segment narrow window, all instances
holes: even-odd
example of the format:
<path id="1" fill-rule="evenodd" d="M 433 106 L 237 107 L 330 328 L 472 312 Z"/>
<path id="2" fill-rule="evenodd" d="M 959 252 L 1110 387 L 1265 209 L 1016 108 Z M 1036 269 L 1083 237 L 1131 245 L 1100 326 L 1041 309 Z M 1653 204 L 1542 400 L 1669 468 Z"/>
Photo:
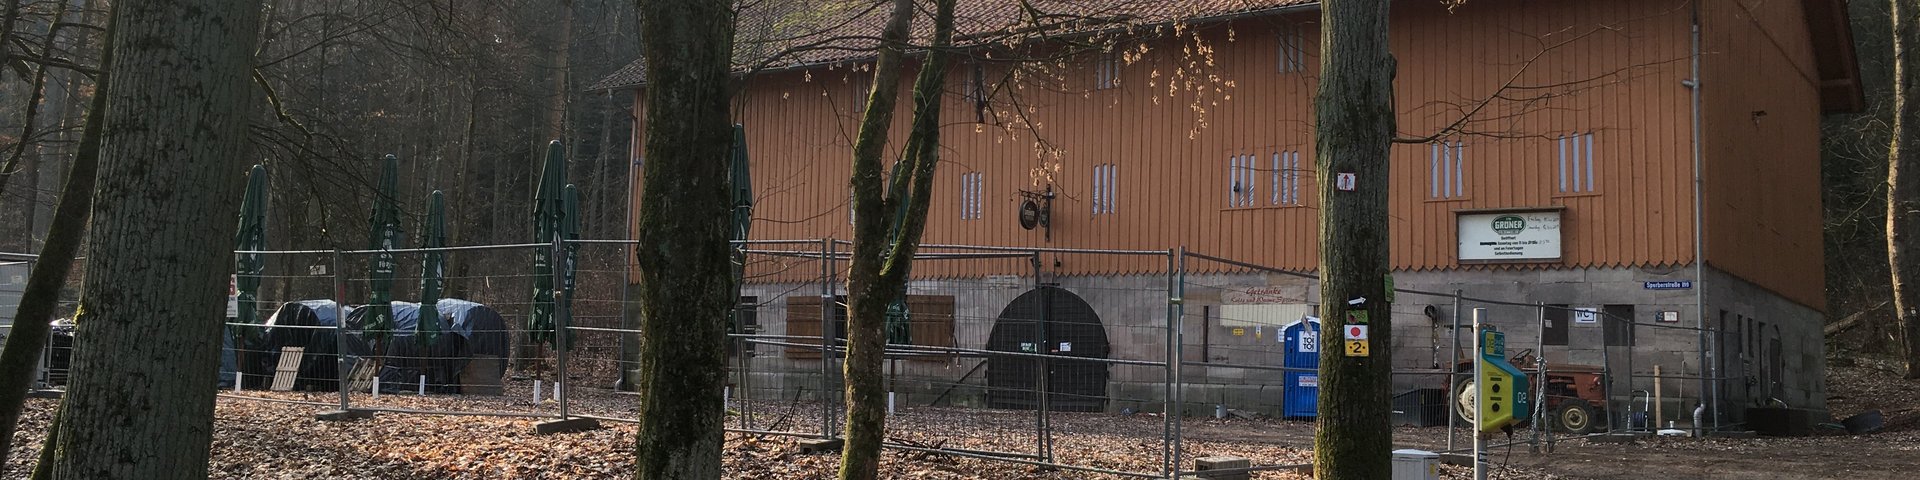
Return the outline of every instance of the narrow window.
<path id="1" fill-rule="evenodd" d="M 1281 205 L 1307 205 L 1300 202 L 1300 152 L 1296 150 L 1288 150 L 1288 152 L 1281 152 L 1281 161 L 1286 164 L 1281 180 L 1285 189 L 1281 194 Z"/>
<path id="2" fill-rule="evenodd" d="M 852 85 L 853 105 L 852 111 L 856 113 L 863 113 L 866 107 L 873 88 L 873 77 L 871 72 L 856 71 L 850 74 L 850 84 Z"/>
<path id="3" fill-rule="evenodd" d="M 1229 156 L 1229 183 L 1228 187 L 1229 201 L 1229 207 L 1249 207 L 1254 206 L 1257 198 L 1258 179 L 1255 155 L 1235 155 Z"/>
<path id="4" fill-rule="evenodd" d="M 1117 173 L 1116 165 L 1110 164 L 1101 164 L 1093 167 L 1093 185 L 1091 197 L 1092 213 L 1096 215 L 1115 213 Z"/>
<path id="5" fill-rule="evenodd" d="M 1565 194 L 1588 193 L 1597 191 L 1593 132 L 1564 134 L 1556 138 L 1558 181 L 1558 191 Z"/>
<path id="6" fill-rule="evenodd" d="M 964 220 L 981 219 L 983 214 L 982 203 L 983 177 L 982 172 L 962 173 L 960 186 L 961 196 L 961 202 L 960 217 Z"/>
<path id="7" fill-rule="evenodd" d="M 1096 61 L 1096 89 L 1110 89 L 1117 87 L 1120 70 L 1120 60 L 1117 52 L 1105 52 L 1100 55 Z"/>
<path id="8" fill-rule="evenodd" d="M 1464 166 L 1465 154 L 1464 143 L 1456 142 L 1441 142 L 1430 144 L 1429 165 L 1429 199 L 1452 199 L 1464 197 Z"/>
<path id="9" fill-rule="evenodd" d="M 1285 24 L 1279 28 L 1277 34 L 1278 51 L 1277 72 L 1282 73 L 1296 73 L 1305 71 L 1304 36 L 1301 27 L 1297 24 Z"/>
<path id="10" fill-rule="evenodd" d="M 976 123 L 985 123 L 985 117 L 988 105 L 988 95 L 983 66 L 975 63 L 967 74 L 964 90 L 964 96 L 966 100 L 973 108 L 976 115 Z"/>
<path id="11" fill-rule="evenodd" d="M 1273 187 L 1271 191 L 1269 205 L 1280 205 L 1283 197 L 1283 193 L 1287 186 L 1282 181 L 1283 177 L 1286 171 L 1283 161 L 1282 152 L 1273 152 L 1271 155 L 1271 168 L 1270 177 Z"/>

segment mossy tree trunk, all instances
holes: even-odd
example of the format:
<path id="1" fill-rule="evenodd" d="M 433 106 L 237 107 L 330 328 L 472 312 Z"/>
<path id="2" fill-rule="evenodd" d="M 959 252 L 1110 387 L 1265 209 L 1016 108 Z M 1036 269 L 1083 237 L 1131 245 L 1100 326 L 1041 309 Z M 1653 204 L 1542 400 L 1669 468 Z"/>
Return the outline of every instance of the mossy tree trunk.
<path id="1" fill-rule="evenodd" d="M 736 292 L 731 272 L 729 171 L 732 128 L 729 106 L 734 29 L 733 2 L 724 0 L 640 0 L 642 54 L 647 60 L 644 93 L 647 112 L 669 112 L 646 120 L 645 166 L 636 254 L 640 273 L 641 329 L 646 332 L 640 363 L 641 423 L 638 434 L 636 479 L 708 480 L 722 478 L 720 453 L 723 439 L 726 323 Z"/>
<path id="2" fill-rule="evenodd" d="M 1322 2 L 1321 80 L 1316 99 L 1316 171 L 1320 188 L 1319 228 L 1322 334 L 1318 427 L 1315 437 L 1315 477 L 1323 480 L 1384 479 L 1390 476 L 1391 429 L 1390 424 L 1391 311 L 1386 286 L 1389 269 L 1388 180 L 1390 147 L 1395 131 L 1392 92 L 1395 63 L 1388 49 L 1388 0 L 1326 0 Z M 1350 323 L 1366 322 L 1369 356 L 1349 356 L 1343 334 Z M 1352 190 L 1343 190 L 1342 174 L 1352 174 Z"/>
<path id="3" fill-rule="evenodd" d="M 847 360 L 844 365 L 848 409 L 840 480 L 870 480 L 877 477 L 886 419 L 886 386 L 882 371 L 886 344 L 885 321 L 888 305 L 903 297 L 917 247 L 924 230 L 938 158 L 940 106 L 950 59 L 946 48 L 953 34 L 954 0 L 936 0 L 932 41 L 913 87 L 913 111 L 905 145 L 890 177 L 882 175 L 882 158 L 896 104 L 902 62 L 914 11 L 913 0 L 895 0 L 875 67 L 875 76 L 854 148 L 851 182 L 855 215 L 854 244 L 848 279 L 849 304 Z"/>
<path id="4" fill-rule="evenodd" d="M 80 144 L 60 195 L 47 237 L 17 308 L 13 330 L 0 354 L 0 466 L 5 464 L 35 371 L 35 366 L 50 334 L 50 322 L 58 305 L 60 290 L 65 284 L 86 233 L 86 221 L 92 204 L 107 96 L 96 93 L 91 99 Z M 102 92 L 109 86 L 108 75 L 104 70 L 97 77 L 94 92 Z M 111 50 L 103 52 L 103 64 L 111 60 Z"/>
<path id="5" fill-rule="evenodd" d="M 1913 0 L 1893 0 L 1891 9 L 1893 30 L 1895 119 L 1889 151 L 1887 241 L 1895 310 L 1905 337 L 1906 378 L 1920 378 L 1920 250 L 1920 217 L 1920 104 L 1910 101 L 1909 95 L 1920 86 L 1920 24 L 1920 3 Z"/>
<path id="6" fill-rule="evenodd" d="M 86 276 L 72 359 L 73 375 L 61 408 L 51 476 L 57 479 L 201 479 L 207 476 L 224 305 L 232 250 L 248 144 L 246 124 L 257 94 L 250 76 L 262 10 L 260 0 L 122 0 L 115 3 L 111 70 L 117 78 L 105 92 L 108 104 L 87 255 L 89 269 L 99 273 Z"/>

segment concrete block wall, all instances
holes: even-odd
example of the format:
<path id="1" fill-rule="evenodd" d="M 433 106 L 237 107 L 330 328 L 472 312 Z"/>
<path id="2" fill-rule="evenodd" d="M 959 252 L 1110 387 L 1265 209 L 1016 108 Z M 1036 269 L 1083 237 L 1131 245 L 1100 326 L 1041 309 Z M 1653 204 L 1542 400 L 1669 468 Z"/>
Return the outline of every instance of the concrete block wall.
<path id="1" fill-rule="evenodd" d="M 1542 354 L 1550 365 L 1605 365 L 1617 372 L 1635 372 L 1634 380 L 1616 373 L 1616 400 L 1625 401 L 1634 390 L 1653 390 L 1652 369 L 1659 365 L 1669 420 L 1687 414 L 1703 395 L 1701 377 L 1716 373 L 1702 366 L 1699 331 L 1664 326 L 1698 328 L 1693 290 L 1650 290 L 1644 282 L 1692 280 L 1692 268 L 1509 269 L 1485 268 L 1395 273 L 1396 287 L 1447 294 L 1460 289 L 1464 295 L 1524 305 L 1463 301 L 1460 305 L 1459 358 L 1471 358 L 1471 311 L 1485 307 L 1484 321 L 1507 332 L 1508 354 L 1539 348 L 1540 311 L 1535 302 L 1601 309 L 1605 304 L 1634 306 L 1634 346 L 1605 346 L 1605 321 L 1569 324 L 1567 346 L 1546 346 Z M 1186 276 L 1181 336 L 1184 361 L 1280 366 L 1282 346 L 1269 325 L 1284 324 L 1285 319 L 1262 320 L 1240 326 L 1261 325 L 1257 334 L 1230 335 L 1232 327 L 1204 319 L 1201 312 L 1237 302 L 1319 303 L 1315 280 L 1279 274 L 1211 274 Z M 1821 314 L 1716 270 L 1708 269 L 1708 277 L 1694 286 L 1705 289 L 1709 312 L 1727 311 L 1767 321 L 1769 340 L 1777 328 L 1784 367 L 1765 391 L 1732 391 L 1745 382 L 1724 382 L 1723 398 L 1735 403 L 1764 393 L 1795 406 L 1821 407 L 1824 399 L 1824 347 L 1819 332 Z M 1058 286 L 1083 298 L 1101 318 L 1115 359 L 1165 361 L 1167 356 L 1168 292 L 1164 274 L 1057 278 Z M 1395 376 L 1395 390 L 1443 387 L 1453 358 L 1454 297 L 1400 292 L 1395 300 L 1393 357 L 1396 369 L 1432 372 Z M 1213 404 L 1277 414 L 1284 380 L 1280 371 L 1211 366 L 1186 366 L 1181 369 L 1187 409 L 1211 414 Z M 910 293 L 955 296 L 957 347 L 985 349 L 994 321 L 1011 301 L 1034 286 L 1032 277 L 992 282 L 976 279 L 914 281 Z M 1109 410 L 1158 411 L 1165 397 L 1164 368 L 1116 365 L 1109 368 Z M 915 398 L 943 391 L 984 359 L 966 358 L 934 362 L 901 361 L 898 370 L 905 381 L 898 390 Z M 762 355 L 751 360 L 757 388 L 783 384 L 777 378 L 814 388 L 821 384 L 819 359 L 786 359 L 777 348 L 762 347 Z M 819 295 L 816 286 L 748 285 L 746 295 L 760 295 L 763 302 L 777 295 Z M 758 317 L 765 333 L 785 333 L 785 303 L 776 299 L 760 310 Z M 980 403 L 987 375 L 978 371 L 949 396 L 957 404 Z M 1658 311 L 1678 311 L 1679 323 L 1662 323 L 1653 318 Z M 1437 319 L 1422 313 L 1428 305 L 1438 312 Z M 839 381 L 835 364 L 832 381 Z"/>

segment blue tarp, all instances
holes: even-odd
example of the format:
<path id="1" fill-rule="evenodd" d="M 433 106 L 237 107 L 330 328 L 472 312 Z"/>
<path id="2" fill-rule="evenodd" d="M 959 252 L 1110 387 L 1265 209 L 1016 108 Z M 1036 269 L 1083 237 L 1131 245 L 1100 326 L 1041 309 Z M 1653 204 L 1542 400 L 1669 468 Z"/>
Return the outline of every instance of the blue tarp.
<path id="1" fill-rule="evenodd" d="M 236 350 L 236 362 L 241 372 L 245 374 L 245 388 L 264 388 L 269 384 L 279 360 L 281 348 L 295 346 L 305 348 L 302 363 L 294 386 L 296 390 L 337 391 L 338 367 L 334 354 L 339 346 L 334 329 L 313 327 L 334 327 L 337 322 L 337 311 L 335 302 L 328 300 L 307 300 L 284 304 L 259 327 L 237 327 L 257 330 L 246 336 L 246 347 Z M 349 352 L 362 350 L 357 337 L 350 336 L 347 340 Z M 351 316 L 352 307 L 346 307 Z"/>
<path id="2" fill-rule="evenodd" d="M 459 393 L 460 387 L 459 376 L 471 359 L 484 356 L 506 359 L 509 355 L 510 338 L 504 318 L 485 305 L 457 299 L 441 299 L 436 305 L 441 332 L 454 335 L 438 335 L 432 344 L 425 344 L 415 339 L 414 334 L 419 321 L 419 304 L 408 302 L 391 302 L 394 329 L 381 352 L 384 356 L 380 375 L 383 391 L 406 392 L 416 391 L 421 376 L 426 376 L 427 390 L 438 393 Z M 374 355 L 374 345 L 364 341 L 350 342 L 353 355 Z M 357 331 L 364 320 L 364 313 L 350 313 L 347 323 L 350 329 Z M 505 365 L 503 360 L 494 375 L 504 375 Z M 369 335 L 369 339 L 383 336 Z"/>

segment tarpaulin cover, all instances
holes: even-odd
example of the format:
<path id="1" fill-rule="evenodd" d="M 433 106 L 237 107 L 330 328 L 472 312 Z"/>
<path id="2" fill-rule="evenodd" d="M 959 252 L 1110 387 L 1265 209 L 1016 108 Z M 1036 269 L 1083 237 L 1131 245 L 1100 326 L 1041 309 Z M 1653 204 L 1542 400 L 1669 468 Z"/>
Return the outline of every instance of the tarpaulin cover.
<path id="1" fill-rule="evenodd" d="M 421 374 L 426 376 L 427 389 L 434 393 L 460 393 L 459 376 L 471 359 L 481 356 L 489 356 L 505 359 L 509 356 L 510 340 L 505 319 L 485 305 L 457 299 L 441 299 L 436 306 L 441 332 L 454 335 L 438 335 L 431 343 L 415 341 L 412 337 L 420 320 L 420 304 L 408 302 L 390 302 L 394 325 L 384 352 L 382 368 L 380 372 L 382 391 L 397 392 L 412 392 L 417 390 Z M 365 341 L 351 342 L 354 355 L 373 355 L 373 344 Z M 361 309 L 349 314 L 348 326 L 357 331 L 365 319 Z M 499 362 L 500 368 L 494 375 L 504 375 L 505 362 Z"/>

